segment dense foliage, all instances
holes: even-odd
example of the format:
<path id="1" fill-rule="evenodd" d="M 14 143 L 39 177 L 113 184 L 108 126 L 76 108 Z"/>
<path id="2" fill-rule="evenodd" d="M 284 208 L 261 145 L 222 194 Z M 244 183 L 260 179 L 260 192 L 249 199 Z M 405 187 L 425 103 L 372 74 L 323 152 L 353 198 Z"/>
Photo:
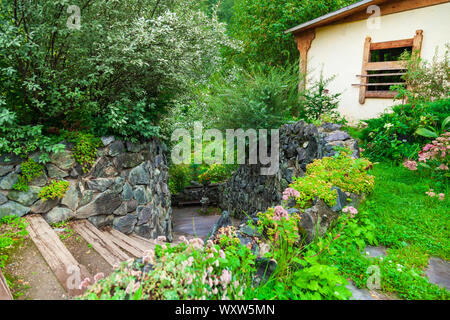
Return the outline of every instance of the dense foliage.
<path id="1" fill-rule="evenodd" d="M 108 132 L 130 138 L 149 137 L 158 133 L 157 121 L 174 97 L 185 90 L 192 81 L 205 81 L 222 61 L 218 53 L 223 46 L 237 47 L 225 34 L 225 26 L 218 21 L 215 15 L 209 17 L 197 8 L 197 1 L 149 1 L 145 0 L 109 1 L 88 1 L 81 9 L 81 28 L 70 28 L 66 25 L 70 15 L 66 13 L 68 1 L 19 1 L 5 0 L 0 3 L 0 106 L 3 115 L 5 108 L 17 115 L 18 125 L 34 125 L 29 130 L 33 140 L 41 134 L 42 125 L 57 133 L 59 128 L 95 128 L 97 134 Z"/>
<path id="2" fill-rule="evenodd" d="M 243 42 L 244 50 L 241 52 L 232 51 L 229 54 L 233 60 L 241 65 L 263 64 L 275 66 L 276 65 L 282 66 L 287 63 L 294 63 L 298 58 L 298 51 L 294 42 L 291 34 L 285 34 L 284 31 L 295 26 L 355 2 L 357 0 L 324 0 L 320 1 L 312 0 L 305 0 L 301 1 L 293 0 L 235 0 L 234 5 L 234 14 L 231 21 L 231 35 Z"/>

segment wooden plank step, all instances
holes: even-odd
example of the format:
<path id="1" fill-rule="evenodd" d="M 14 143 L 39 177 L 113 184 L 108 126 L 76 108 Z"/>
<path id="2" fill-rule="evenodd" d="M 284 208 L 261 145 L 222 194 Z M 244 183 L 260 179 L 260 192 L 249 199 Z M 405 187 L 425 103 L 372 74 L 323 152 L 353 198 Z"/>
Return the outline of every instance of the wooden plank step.
<path id="1" fill-rule="evenodd" d="M 154 244 L 150 242 L 144 242 L 136 238 L 126 235 L 123 233 L 113 228 L 111 228 L 104 231 L 110 233 L 111 236 L 116 240 L 120 240 L 128 245 L 133 247 L 141 253 L 138 257 L 142 257 L 143 256 L 145 251 L 152 249 L 154 249 Z M 117 244 L 120 246 L 119 241 Z"/>
<path id="2" fill-rule="evenodd" d="M 125 238 L 128 236 L 122 237 L 117 235 L 113 235 L 111 232 L 107 231 L 102 231 L 103 235 L 107 238 L 108 238 L 118 246 L 122 249 L 133 255 L 135 257 L 141 257 L 144 255 L 144 251 L 140 249 L 132 244 Z"/>
<path id="3" fill-rule="evenodd" d="M 13 300 L 13 297 L 9 288 L 7 284 L 6 280 L 3 275 L 1 269 L 0 270 L 0 300 Z"/>
<path id="4" fill-rule="evenodd" d="M 82 280 L 86 278 L 92 278 L 85 266 L 79 264 L 62 242 L 56 233 L 48 224 L 40 214 L 26 216 L 26 219 L 28 223 L 27 230 L 31 238 L 53 272 L 58 280 L 69 295 L 74 296 L 82 294 L 83 290 L 78 289 Z"/>
<path id="5" fill-rule="evenodd" d="M 150 246 L 151 249 L 154 249 L 156 242 L 154 240 L 148 239 L 145 238 L 138 235 L 134 233 L 133 233 L 129 235 L 130 238 L 135 239 L 135 240 L 140 242 L 144 245 L 146 246 Z"/>
<path id="6" fill-rule="evenodd" d="M 73 227 L 75 231 L 81 235 L 87 242 L 91 244 L 94 250 L 95 250 L 112 266 L 118 265 L 122 262 L 130 259 L 131 257 L 120 249 L 119 247 L 115 245 L 113 241 L 102 232 L 99 230 L 87 220 L 78 220 L 73 223 Z"/>

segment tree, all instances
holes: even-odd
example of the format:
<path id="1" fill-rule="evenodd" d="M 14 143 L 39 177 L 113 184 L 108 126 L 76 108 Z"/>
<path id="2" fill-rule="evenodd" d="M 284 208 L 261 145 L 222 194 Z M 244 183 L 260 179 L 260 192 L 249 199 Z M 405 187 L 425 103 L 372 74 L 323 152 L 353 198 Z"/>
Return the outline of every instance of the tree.
<path id="1" fill-rule="evenodd" d="M 356 0 L 323 0 L 319 1 L 315 0 L 234 0 L 234 12 L 231 24 L 231 35 L 236 38 L 243 41 L 245 49 L 241 52 L 231 50 L 227 52 L 228 56 L 235 61 L 243 65 L 255 63 L 263 63 L 269 65 L 277 65 L 284 66 L 286 62 L 293 63 L 298 59 L 298 52 L 291 34 L 284 34 L 284 31 L 297 25 L 338 9 L 346 5 L 356 2 Z"/>
<path id="2" fill-rule="evenodd" d="M 237 47 L 225 34 L 225 25 L 219 22 L 215 15 L 209 16 L 197 9 L 196 0 L 141 0 L 79 1 L 80 20 L 79 28 L 72 21 L 77 12 L 69 9 L 69 0 L 1 0 L 0 7 L 0 107 L 9 109 L 17 114 L 17 119 L 21 124 L 63 127 L 92 127 L 99 133 L 106 132 L 133 137 L 140 136 L 148 137 L 157 133 L 158 118 L 164 113 L 173 97 L 185 90 L 191 82 L 204 82 L 222 61 L 218 53 L 224 46 Z"/>

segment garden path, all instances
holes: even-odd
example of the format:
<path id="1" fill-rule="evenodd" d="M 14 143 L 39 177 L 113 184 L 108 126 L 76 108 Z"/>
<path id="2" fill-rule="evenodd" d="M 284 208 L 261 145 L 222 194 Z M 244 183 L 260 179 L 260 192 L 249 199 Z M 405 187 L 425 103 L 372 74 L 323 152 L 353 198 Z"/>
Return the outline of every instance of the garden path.
<path id="1" fill-rule="evenodd" d="M 205 240 L 212 226 L 216 223 L 220 216 L 218 213 L 210 215 L 203 215 L 198 212 L 201 207 L 195 206 L 187 206 L 180 208 L 173 208 L 173 212 L 174 232 L 178 234 L 190 236 L 196 236 Z M 240 224 L 240 220 L 232 218 L 233 224 L 236 228 Z"/>

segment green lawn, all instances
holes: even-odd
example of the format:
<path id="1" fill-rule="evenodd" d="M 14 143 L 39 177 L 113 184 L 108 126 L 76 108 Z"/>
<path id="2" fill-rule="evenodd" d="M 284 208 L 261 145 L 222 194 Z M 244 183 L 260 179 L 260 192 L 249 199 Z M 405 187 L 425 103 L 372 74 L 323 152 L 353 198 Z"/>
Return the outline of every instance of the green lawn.
<path id="1" fill-rule="evenodd" d="M 379 267 L 381 272 L 381 291 L 394 293 L 401 299 L 450 299 L 450 293 L 444 289 L 429 283 L 424 274 L 430 256 L 435 256 L 448 260 L 450 256 L 450 248 L 449 229 L 450 217 L 449 184 L 435 182 L 430 176 L 422 172 L 413 172 L 390 163 L 381 163 L 374 166 L 373 173 L 376 178 L 375 188 L 361 207 L 355 221 L 345 228 L 340 238 L 330 246 L 330 251 L 322 258 L 324 262 L 337 266 L 341 272 L 353 280 L 358 287 L 366 287 L 367 279 L 371 274 L 366 272 L 369 267 L 375 265 Z M 383 258 L 372 258 L 365 255 L 364 248 L 367 244 L 376 244 L 388 247 L 387 256 Z M 445 193 L 447 198 L 443 201 L 429 197 L 425 194 L 431 187 L 438 193 Z M 339 230 L 338 226 L 333 230 Z"/>

